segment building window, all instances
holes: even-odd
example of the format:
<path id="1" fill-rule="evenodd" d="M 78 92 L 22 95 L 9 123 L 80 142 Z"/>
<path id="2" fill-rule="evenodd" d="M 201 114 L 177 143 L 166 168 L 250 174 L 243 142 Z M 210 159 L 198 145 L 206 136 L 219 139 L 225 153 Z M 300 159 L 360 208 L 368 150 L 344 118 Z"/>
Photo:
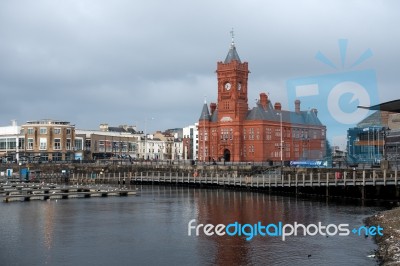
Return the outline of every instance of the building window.
<path id="1" fill-rule="evenodd" d="M 25 139 L 23 138 L 19 138 L 19 144 L 18 145 L 20 146 L 17 146 L 21 149 L 23 149 L 25 146 Z"/>
<path id="2" fill-rule="evenodd" d="M 48 161 L 48 153 L 41 153 L 40 156 L 40 160 L 43 161 Z"/>
<path id="3" fill-rule="evenodd" d="M 129 151 L 133 152 L 136 151 L 136 143 L 130 142 L 129 143 Z"/>
<path id="4" fill-rule="evenodd" d="M 61 150 L 61 139 L 57 138 L 58 139 L 54 139 L 54 150 Z"/>
<path id="5" fill-rule="evenodd" d="M 75 149 L 78 150 L 83 150 L 83 140 L 81 139 L 75 139 Z"/>
<path id="6" fill-rule="evenodd" d="M 271 133 L 272 135 L 271 131 L 272 132 L 271 128 L 266 128 L 266 140 L 271 140 Z"/>
<path id="7" fill-rule="evenodd" d="M 86 139 L 85 142 L 85 150 L 90 150 L 91 148 L 91 140 L 90 139 Z"/>
<path id="8" fill-rule="evenodd" d="M 284 146 L 285 153 L 284 154 L 286 158 L 290 158 L 291 150 L 290 144 L 289 143 L 285 143 Z"/>
<path id="9" fill-rule="evenodd" d="M 47 134 L 47 128 L 43 127 L 41 127 L 40 130 L 40 134 L 44 135 Z"/>
<path id="10" fill-rule="evenodd" d="M 280 137 L 280 129 L 275 129 L 275 135 L 276 137 Z"/>
<path id="11" fill-rule="evenodd" d="M 54 153 L 52 156 L 52 160 L 55 161 L 61 161 L 62 159 L 62 153 L 56 152 L 58 153 Z"/>
<path id="12" fill-rule="evenodd" d="M 243 139 L 246 140 L 246 128 L 244 128 L 243 131 Z"/>
<path id="13" fill-rule="evenodd" d="M 129 143 L 125 142 L 123 142 L 122 145 L 122 152 L 128 152 L 129 150 Z"/>
<path id="14" fill-rule="evenodd" d="M 33 150 L 33 138 L 28 138 L 27 146 L 27 150 Z"/>
<path id="15" fill-rule="evenodd" d="M 71 128 L 67 128 L 66 131 L 66 135 L 71 135 Z"/>
<path id="16" fill-rule="evenodd" d="M 224 109 L 228 110 L 230 106 L 229 101 L 225 101 L 224 104 Z"/>
<path id="17" fill-rule="evenodd" d="M 299 138 L 299 132 L 298 134 L 299 130 L 300 129 L 295 128 L 297 129 L 294 129 L 293 133 L 293 137 L 297 139 Z"/>
<path id="18" fill-rule="evenodd" d="M 228 140 L 229 134 L 229 133 L 228 129 L 221 129 L 221 140 Z"/>
<path id="19" fill-rule="evenodd" d="M 34 129 L 32 128 L 28 128 L 27 133 L 29 135 L 33 135 L 34 133 Z"/>
<path id="20" fill-rule="evenodd" d="M 254 128 L 250 128 L 250 132 L 249 135 L 250 133 L 249 138 L 250 140 L 254 140 Z"/>
<path id="21" fill-rule="evenodd" d="M 7 144 L 6 138 L 2 139 L 0 139 L 0 150 L 6 150 Z"/>
<path id="22" fill-rule="evenodd" d="M 61 128 L 54 128 L 54 134 L 57 135 L 61 134 Z"/>
<path id="23" fill-rule="evenodd" d="M 7 141 L 7 149 L 12 149 L 10 150 L 16 149 L 16 139 L 14 138 L 7 138 L 6 143 Z"/>
<path id="24" fill-rule="evenodd" d="M 304 135 L 304 139 L 308 139 L 308 130 L 305 130 Z"/>
<path id="25" fill-rule="evenodd" d="M 66 139 L 66 150 L 71 150 L 71 139 Z"/>
<path id="26" fill-rule="evenodd" d="M 40 138 L 39 147 L 40 150 L 46 150 L 47 148 L 47 138 Z"/>

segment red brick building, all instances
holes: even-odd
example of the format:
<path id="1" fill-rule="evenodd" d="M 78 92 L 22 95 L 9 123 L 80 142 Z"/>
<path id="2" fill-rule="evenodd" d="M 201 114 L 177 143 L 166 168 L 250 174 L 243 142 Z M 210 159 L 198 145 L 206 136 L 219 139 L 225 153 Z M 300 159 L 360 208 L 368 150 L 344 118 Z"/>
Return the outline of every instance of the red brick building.
<path id="1" fill-rule="evenodd" d="M 326 129 L 318 118 L 316 109 L 300 111 L 300 101 L 296 99 L 294 111 L 281 110 L 281 103 L 272 104 L 266 93 L 262 93 L 255 107 L 248 109 L 248 77 L 249 71 L 247 62 L 242 63 L 236 50 L 233 40 L 225 61 L 217 63 L 218 98 L 216 103 L 211 103 L 209 107 L 204 104 L 199 120 L 199 142 L 198 157 L 200 161 L 222 160 L 236 162 L 288 161 L 293 160 L 312 160 L 321 159 L 325 156 L 326 146 Z"/>

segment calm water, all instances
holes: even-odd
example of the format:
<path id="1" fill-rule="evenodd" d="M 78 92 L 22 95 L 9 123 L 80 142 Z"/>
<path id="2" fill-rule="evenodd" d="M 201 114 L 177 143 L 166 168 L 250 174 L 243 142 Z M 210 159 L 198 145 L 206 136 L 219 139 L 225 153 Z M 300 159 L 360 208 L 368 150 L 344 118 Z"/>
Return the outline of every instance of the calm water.
<path id="1" fill-rule="evenodd" d="M 327 238 L 322 236 L 306 237 L 290 237 L 284 242 L 278 237 L 257 237 L 247 242 L 244 237 L 207 237 L 203 235 L 196 237 L 187 235 L 188 222 L 195 218 L 199 223 L 226 224 L 237 221 L 243 223 L 275 223 L 279 221 L 286 223 L 300 222 L 305 224 L 321 222 L 326 224 L 333 223 L 348 223 L 352 226 L 361 226 L 363 219 L 377 211 L 378 207 L 365 207 L 344 205 L 241 191 L 214 190 L 173 187 L 144 186 L 140 196 L 81 199 L 4 203 L 0 203 L 0 265 L 216 265 L 318 265 L 376 265 L 375 260 L 367 257 L 376 247 L 372 239 L 352 235 L 344 237 L 335 236 Z"/>

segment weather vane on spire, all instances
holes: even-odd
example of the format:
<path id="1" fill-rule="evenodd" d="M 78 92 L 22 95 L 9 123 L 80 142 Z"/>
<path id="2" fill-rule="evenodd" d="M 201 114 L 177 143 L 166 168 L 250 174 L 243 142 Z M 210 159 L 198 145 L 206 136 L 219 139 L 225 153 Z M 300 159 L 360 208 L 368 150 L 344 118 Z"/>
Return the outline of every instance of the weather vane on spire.
<path id="1" fill-rule="evenodd" d="M 232 45 L 234 45 L 234 30 L 232 27 L 232 30 L 230 32 L 232 40 Z"/>

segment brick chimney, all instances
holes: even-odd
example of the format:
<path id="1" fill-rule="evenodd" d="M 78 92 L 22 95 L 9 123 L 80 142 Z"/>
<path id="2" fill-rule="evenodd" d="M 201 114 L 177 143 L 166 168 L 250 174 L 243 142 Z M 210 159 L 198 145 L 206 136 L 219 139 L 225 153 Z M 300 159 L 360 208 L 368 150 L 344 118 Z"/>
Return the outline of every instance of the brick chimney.
<path id="1" fill-rule="evenodd" d="M 282 107 L 281 104 L 282 103 L 276 102 L 274 106 L 274 109 L 277 110 L 281 110 Z"/>
<path id="2" fill-rule="evenodd" d="M 266 109 L 268 104 L 268 97 L 266 93 L 260 93 L 260 103 L 263 108 Z"/>
<path id="3" fill-rule="evenodd" d="M 212 116 L 215 111 L 217 107 L 217 104 L 215 103 L 210 103 L 210 108 L 211 114 Z"/>
<path id="4" fill-rule="evenodd" d="M 298 115 L 300 112 L 300 102 L 301 104 L 300 100 L 296 99 L 298 100 L 295 100 L 295 111 Z"/>

